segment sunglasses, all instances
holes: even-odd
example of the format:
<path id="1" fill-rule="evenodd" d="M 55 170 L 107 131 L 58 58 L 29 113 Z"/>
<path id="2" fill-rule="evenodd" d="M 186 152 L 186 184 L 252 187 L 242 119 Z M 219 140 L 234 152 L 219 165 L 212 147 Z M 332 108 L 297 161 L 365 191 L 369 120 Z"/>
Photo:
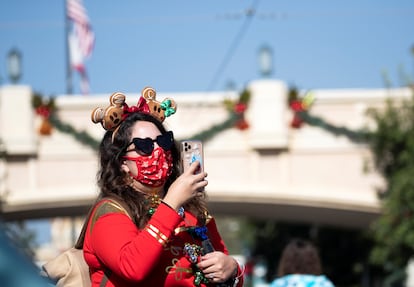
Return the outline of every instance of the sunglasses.
<path id="1" fill-rule="evenodd" d="M 134 144 L 134 149 L 126 150 L 126 152 L 135 151 L 139 154 L 148 155 L 149 155 L 153 152 L 154 148 L 154 142 L 156 142 L 162 149 L 166 151 L 170 150 L 174 143 L 174 139 L 173 132 L 171 131 L 167 131 L 167 132 L 163 134 L 158 136 L 154 139 L 152 139 L 148 137 L 143 139 L 141 138 L 133 138 L 132 140 L 127 146 Z"/>

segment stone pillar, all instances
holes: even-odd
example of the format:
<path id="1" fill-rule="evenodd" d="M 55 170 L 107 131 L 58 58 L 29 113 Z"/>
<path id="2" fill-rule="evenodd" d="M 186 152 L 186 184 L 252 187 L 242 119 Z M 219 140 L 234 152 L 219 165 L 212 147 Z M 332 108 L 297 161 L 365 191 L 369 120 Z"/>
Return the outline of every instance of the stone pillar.
<path id="1" fill-rule="evenodd" d="M 250 132 L 249 137 L 250 146 L 255 149 L 285 149 L 288 145 L 287 109 L 287 88 L 285 83 L 279 80 L 257 80 L 249 84 L 248 88 L 251 94 L 250 104 L 246 114 L 246 117 L 250 125 L 249 132 Z"/>
<path id="2" fill-rule="evenodd" d="M 36 153 L 36 140 L 37 138 L 34 126 L 34 114 L 32 104 L 32 89 L 28 86 L 10 85 L 6 86 L 0 87 L 0 138 L 4 145 L 5 153 L 8 155 L 30 155 Z"/>

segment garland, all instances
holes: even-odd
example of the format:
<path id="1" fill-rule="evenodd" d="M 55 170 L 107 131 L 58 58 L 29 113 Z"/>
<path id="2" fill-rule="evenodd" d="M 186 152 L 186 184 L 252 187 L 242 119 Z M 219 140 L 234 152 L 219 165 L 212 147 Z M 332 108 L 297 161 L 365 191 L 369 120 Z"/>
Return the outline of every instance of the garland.
<path id="1" fill-rule="evenodd" d="M 342 126 L 336 126 L 319 117 L 311 115 L 309 111 L 314 101 L 313 93 L 307 92 L 302 98 L 298 96 L 298 90 L 294 87 L 289 90 L 288 101 L 289 108 L 293 111 L 293 117 L 290 124 L 292 128 L 298 129 L 304 124 L 321 128 L 337 136 L 345 136 L 350 140 L 357 143 L 367 142 L 370 135 L 369 131 L 360 129 L 356 131 Z M 79 142 L 90 147 L 96 151 L 100 142 L 85 131 L 78 131 L 72 125 L 62 122 L 55 114 L 56 109 L 53 96 L 47 100 L 43 99 L 41 95 L 35 93 L 33 99 L 33 105 L 37 114 L 43 119 L 39 129 L 39 134 L 47 136 L 51 134 L 52 128 L 55 128 L 61 132 L 71 135 Z M 228 116 L 223 122 L 213 125 L 205 130 L 190 136 L 189 139 L 198 139 L 205 142 L 211 139 L 224 130 L 234 127 L 242 131 L 249 128 L 249 125 L 245 118 L 245 114 L 250 100 L 250 92 L 245 89 L 236 100 L 225 100 L 224 105 L 228 112 Z"/>
<path id="2" fill-rule="evenodd" d="M 357 131 L 351 130 L 349 128 L 341 126 L 336 126 L 331 124 L 327 122 L 322 118 L 310 115 L 308 111 L 302 111 L 297 113 L 297 115 L 301 121 L 311 126 L 318 127 L 327 131 L 337 136 L 345 136 L 350 140 L 356 143 L 363 143 L 367 142 L 371 133 L 369 131 L 362 129 Z"/>
<path id="3" fill-rule="evenodd" d="M 228 118 L 221 123 L 214 125 L 209 128 L 190 137 L 189 139 L 197 139 L 205 142 L 211 139 L 216 135 L 221 132 L 227 129 L 234 127 L 242 131 L 249 128 L 249 125 L 245 118 L 245 113 L 247 109 L 250 98 L 250 91 L 245 89 L 240 95 L 238 99 L 234 101 L 228 99 L 223 102 L 228 112 Z"/>
<path id="4" fill-rule="evenodd" d="M 71 125 L 67 123 L 62 122 L 59 118 L 54 115 L 53 115 L 48 118 L 51 124 L 51 125 L 61 132 L 66 133 L 72 135 L 75 139 L 81 143 L 90 147 L 95 150 L 97 150 L 99 146 L 100 142 L 98 141 L 85 131 L 78 131 Z"/>
<path id="5" fill-rule="evenodd" d="M 350 140 L 356 143 L 362 143 L 367 142 L 371 132 L 362 129 L 357 131 L 341 126 L 336 126 L 319 117 L 310 115 L 309 111 L 314 101 L 314 97 L 312 92 L 307 92 L 303 97 L 299 97 L 297 89 L 293 87 L 289 90 L 288 99 L 288 104 L 293 113 L 293 117 L 290 124 L 292 128 L 298 129 L 305 123 L 311 126 L 318 127 L 327 131 L 337 136 L 345 136 Z"/>
<path id="6" fill-rule="evenodd" d="M 49 120 L 48 120 L 53 112 L 56 110 L 55 102 L 53 97 L 52 97 L 48 99 L 44 99 L 40 94 L 36 93 L 34 93 L 32 100 L 32 104 L 35 110 L 36 114 L 40 116 L 42 120 L 41 124 L 39 128 L 39 134 L 44 135 L 50 135 L 52 130 L 52 126 Z"/>
<path id="7" fill-rule="evenodd" d="M 32 104 L 35 110 L 36 114 L 40 116 L 42 121 L 38 130 L 40 135 L 48 136 L 52 133 L 52 129 L 55 128 L 60 131 L 64 133 L 72 135 L 79 142 L 88 146 L 95 150 L 97 150 L 99 146 L 99 142 L 91 136 L 85 131 L 78 131 L 71 125 L 67 123 L 62 122 L 56 115 L 56 108 L 54 96 L 47 99 L 43 97 L 38 93 L 34 93 L 32 100 Z"/>
<path id="8" fill-rule="evenodd" d="M 291 127 L 297 129 L 301 127 L 304 122 L 304 121 L 300 115 L 300 114 L 309 110 L 314 101 L 314 98 L 312 93 L 306 93 L 304 97 L 300 99 L 294 89 L 290 91 L 288 99 L 290 108 L 293 112 L 293 117 L 291 123 Z"/>
<path id="9" fill-rule="evenodd" d="M 56 115 L 56 108 L 54 98 L 45 99 L 39 94 L 35 93 L 33 97 L 32 103 L 36 113 L 43 119 L 38 131 L 40 135 L 47 136 L 51 134 L 53 128 L 55 128 L 59 131 L 73 136 L 77 141 L 90 147 L 95 150 L 97 150 L 99 146 L 99 142 L 85 131 L 78 131 L 70 124 L 62 122 Z M 198 139 L 205 142 L 209 140 L 219 133 L 230 128 L 235 127 L 241 130 L 246 130 L 249 126 L 244 116 L 250 97 L 250 93 L 248 90 L 244 90 L 240 95 L 240 96 L 236 101 L 225 100 L 224 104 L 229 113 L 228 117 L 222 123 L 216 124 L 205 130 L 190 137 L 190 139 Z"/>

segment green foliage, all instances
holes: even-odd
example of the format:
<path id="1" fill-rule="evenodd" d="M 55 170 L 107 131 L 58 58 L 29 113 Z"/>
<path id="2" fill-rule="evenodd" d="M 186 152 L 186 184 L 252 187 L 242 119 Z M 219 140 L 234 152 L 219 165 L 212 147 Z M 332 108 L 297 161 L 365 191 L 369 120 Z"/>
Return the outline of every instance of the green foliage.
<path id="1" fill-rule="evenodd" d="M 200 132 L 189 137 L 189 139 L 197 139 L 206 142 L 211 139 L 219 133 L 234 126 L 239 117 L 237 114 L 233 113 L 229 114 L 228 118 L 224 121 L 220 123 L 213 125 L 207 129 Z"/>
<path id="2" fill-rule="evenodd" d="M 297 87 L 295 86 L 293 86 L 289 88 L 288 95 L 288 103 L 290 103 L 299 99 L 299 92 Z"/>
<path id="3" fill-rule="evenodd" d="M 50 120 L 51 124 L 58 130 L 64 133 L 71 135 L 79 142 L 90 147 L 94 150 L 98 150 L 99 145 L 99 141 L 90 135 L 85 131 L 80 131 L 76 130 L 73 126 L 67 123 L 63 122 L 57 117 L 53 115 L 52 115 L 49 120 Z"/>
<path id="4" fill-rule="evenodd" d="M 368 115 L 375 121 L 377 128 L 375 132 L 370 135 L 369 144 L 374 156 L 375 164 L 376 169 L 387 179 L 399 172 L 400 170 L 414 165 L 414 103 L 413 99 L 404 99 L 397 103 L 389 99 L 384 110 L 377 110 L 373 109 L 369 110 Z"/>
<path id="5" fill-rule="evenodd" d="M 344 136 L 356 143 L 367 143 L 373 156 L 373 163 L 375 170 L 381 174 L 386 182 L 385 186 L 379 193 L 383 206 L 383 211 L 380 217 L 372 226 L 370 231 L 375 244 L 370 253 L 370 262 L 383 268 L 390 276 L 386 277 L 386 281 L 394 282 L 402 280 L 405 266 L 414 253 L 414 118 L 414 92 L 411 98 L 394 100 L 388 99 L 383 109 L 370 109 L 367 116 L 373 120 L 376 126 L 375 131 L 363 129 L 355 131 L 348 128 L 334 125 L 317 116 L 312 115 L 307 111 L 300 112 L 299 115 L 303 121 L 309 125 L 318 127 L 338 136 Z M 296 97 L 296 92 L 294 88 L 288 96 L 292 98 Z"/>
<path id="6" fill-rule="evenodd" d="M 336 136 L 343 136 L 356 143 L 365 143 L 370 135 L 370 132 L 364 129 L 361 129 L 356 131 L 348 128 L 344 126 L 340 126 L 334 125 L 317 116 L 312 115 L 307 111 L 303 111 L 298 113 L 301 119 L 308 125 L 318 127 L 327 131 Z"/>
<path id="7" fill-rule="evenodd" d="M 56 97 L 52 96 L 48 98 L 45 97 L 41 94 L 35 91 L 32 97 L 32 105 L 35 109 L 44 106 L 42 107 L 47 107 L 50 111 L 51 112 L 55 111 L 56 107 L 55 102 L 55 98 Z"/>
<path id="8" fill-rule="evenodd" d="M 383 202 L 383 211 L 381 216 L 372 226 L 370 230 L 374 240 L 374 246 L 370 255 L 370 262 L 383 267 L 389 273 L 393 275 L 388 278 L 401 278 L 402 271 L 414 252 L 414 122 L 414 92 L 412 98 L 395 100 L 387 99 L 384 109 L 370 109 L 367 116 L 373 120 L 376 126 L 374 131 L 363 130 L 355 131 L 347 128 L 334 125 L 316 116 L 311 115 L 306 111 L 300 113 L 301 119 L 309 125 L 319 127 L 337 136 L 344 136 L 357 143 L 367 143 L 372 153 L 374 167 L 383 177 L 386 184 L 379 194 Z"/>
<path id="9" fill-rule="evenodd" d="M 396 274 L 401 272 L 414 252 L 414 153 L 414 93 L 412 98 L 399 101 L 388 100 L 384 109 L 380 110 L 370 110 L 368 115 L 376 122 L 376 130 L 369 135 L 368 143 L 372 153 L 376 170 L 384 177 L 386 184 L 380 195 L 383 201 L 383 211 L 381 216 L 372 226 L 372 233 L 376 244 L 371 253 L 370 259 L 372 263 L 382 265 L 387 272 Z"/>
<path id="10" fill-rule="evenodd" d="M 250 91 L 248 89 L 244 89 L 241 93 L 239 99 L 239 103 L 249 104 L 251 96 Z"/>

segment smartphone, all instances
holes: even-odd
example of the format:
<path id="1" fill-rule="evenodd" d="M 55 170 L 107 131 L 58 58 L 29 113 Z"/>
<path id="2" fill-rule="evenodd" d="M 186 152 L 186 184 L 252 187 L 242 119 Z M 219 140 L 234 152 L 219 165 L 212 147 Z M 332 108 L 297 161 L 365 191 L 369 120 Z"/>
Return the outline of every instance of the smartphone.
<path id="1" fill-rule="evenodd" d="M 185 140 L 181 141 L 181 160 L 184 173 L 190 166 L 194 161 L 199 161 L 200 165 L 198 169 L 196 170 L 196 174 L 204 171 L 204 162 L 203 147 L 203 143 L 199 140 Z"/>

